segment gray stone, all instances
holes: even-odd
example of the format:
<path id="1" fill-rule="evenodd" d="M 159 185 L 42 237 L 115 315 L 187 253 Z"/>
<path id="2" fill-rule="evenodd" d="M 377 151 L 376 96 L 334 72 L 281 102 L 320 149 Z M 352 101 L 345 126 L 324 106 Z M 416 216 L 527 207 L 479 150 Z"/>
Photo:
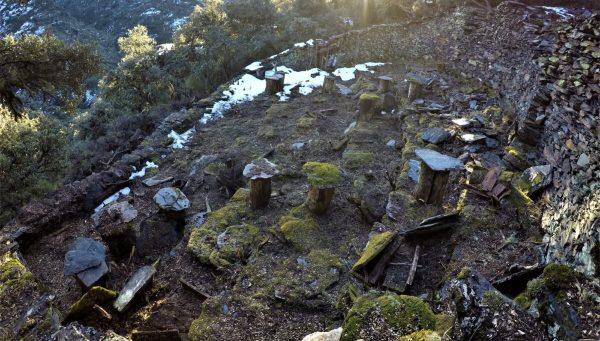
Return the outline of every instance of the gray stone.
<path id="1" fill-rule="evenodd" d="M 473 125 L 473 121 L 465 118 L 460 118 L 458 119 L 451 120 L 453 121 L 451 122 L 461 128 L 467 128 Z"/>
<path id="2" fill-rule="evenodd" d="M 305 145 L 305 143 L 303 142 L 300 142 L 296 143 L 292 144 L 292 145 L 291 149 L 294 150 L 300 150 L 304 149 Z"/>
<path id="3" fill-rule="evenodd" d="M 95 267 L 89 268 L 77 274 L 77 278 L 84 286 L 88 288 L 92 286 L 108 273 L 108 266 L 104 260 L 99 266 Z"/>
<path id="4" fill-rule="evenodd" d="M 117 299 L 113 305 L 115 309 L 119 312 L 123 312 L 129 307 L 133 300 L 151 281 L 153 277 L 157 270 L 152 266 L 144 266 L 134 273 L 121 290 Z"/>
<path id="5" fill-rule="evenodd" d="M 336 83 L 337 84 L 335 84 L 338 90 L 343 96 L 347 96 L 352 94 L 353 93 L 351 89 L 348 87 L 344 85 Z"/>
<path id="6" fill-rule="evenodd" d="M 171 187 L 160 189 L 157 193 L 153 198 L 155 202 L 162 210 L 169 211 L 178 212 L 186 210 L 190 207 L 190 202 L 183 192 L 177 188 Z"/>
<path id="7" fill-rule="evenodd" d="M 422 133 L 422 140 L 429 143 L 434 144 L 436 145 L 444 142 L 445 141 L 451 136 L 450 133 L 445 130 L 441 128 L 429 128 Z"/>
<path id="8" fill-rule="evenodd" d="M 434 171 L 447 171 L 459 169 L 463 167 L 462 163 L 459 159 L 445 155 L 429 149 L 417 149 L 415 153 L 428 167 Z"/>
<path id="9" fill-rule="evenodd" d="M 113 223 L 128 223 L 134 220 L 138 216 L 138 212 L 133 205 L 126 201 L 123 202 L 110 204 L 107 208 L 103 209 L 106 213 L 100 215 L 100 223 L 104 223 L 104 220 L 109 219 Z"/>
<path id="10" fill-rule="evenodd" d="M 408 174 L 409 178 L 415 182 L 418 182 L 420 173 L 420 165 L 421 165 L 420 161 L 416 160 L 412 159 L 414 160 L 409 160 L 409 167 Z"/>
<path id="11" fill-rule="evenodd" d="M 480 165 L 484 167 L 489 169 L 494 167 L 505 168 L 506 166 L 502 160 L 497 154 L 490 152 L 485 152 L 481 154 L 480 154 L 476 161 L 480 163 Z"/>
<path id="12" fill-rule="evenodd" d="M 173 177 L 159 178 L 161 177 L 155 176 L 153 177 L 142 181 L 142 182 L 145 186 L 150 187 L 156 186 L 173 180 Z"/>
<path id="13" fill-rule="evenodd" d="M 585 167 L 590 163 L 590 159 L 588 155 L 584 153 L 582 154 L 581 154 L 577 162 L 577 165 L 580 167 Z"/>
<path id="14" fill-rule="evenodd" d="M 552 180 L 552 165 L 543 165 L 541 166 L 537 166 L 531 167 L 525 170 L 522 175 L 521 179 L 531 186 L 529 190 L 529 194 L 534 194 L 545 188 L 551 184 Z"/>
<path id="15" fill-rule="evenodd" d="M 460 138 L 463 142 L 470 143 L 481 143 L 485 141 L 487 137 L 484 135 L 478 134 L 474 134 L 469 133 L 465 134 L 461 134 Z"/>
<path id="16" fill-rule="evenodd" d="M 105 248 L 103 244 L 90 238 L 78 238 L 72 245 L 69 250 L 65 255 L 64 274 L 68 276 L 77 274 L 88 269 L 95 268 L 101 265 L 105 260 Z"/>
<path id="17" fill-rule="evenodd" d="M 499 145 L 499 141 L 495 139 L 491 138 L 486 138 L 485 141 L 486 146 L 489 148 L 497 148 Z"/>
<path id="18" fill-rule="evenodd" d="M 246 165 L 243 171 L 243 176 L 252 180 L 259 179 L 268 179 L 278 174 L 279 172 L 276 165 L 264 158 L 252 161 L 250 164 Z"/>

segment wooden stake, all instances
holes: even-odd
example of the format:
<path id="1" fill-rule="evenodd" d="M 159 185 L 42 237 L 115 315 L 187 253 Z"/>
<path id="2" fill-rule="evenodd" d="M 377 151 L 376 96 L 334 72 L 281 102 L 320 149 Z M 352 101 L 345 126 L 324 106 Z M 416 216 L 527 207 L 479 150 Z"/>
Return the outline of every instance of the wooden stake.
<path id="1" fill-rule="evenodd" d="M 359 110 L 358 121 L 370 121 L 374 117 L 377 105 L 380 98 L 378 96 L 370 94 L 362 94 L 359 99 Z"/>
<path id="2" fill-rule="evenodd" d="M 325 213 L 329 207 L 332 200 L 335 192 L 335 188 L 331 188 L 321 189 L 314 186 L 310 186 L 308 196 L 308 206 L 310 210 L 316 213 Z"/>
<path id="3" fill-rule="evenodd" d="M 391 86 L 392 78 L 385 76 L 380 76 L 382 77 L 378 77 L 379 81 L 378 91 L 381 93 L 386 93 L 390 91 Z"/>
<path id="4" fill-rule="evenodd" d="M 284 85 L 285 76 L 282 74 L 274 74 L 276 75 L 272 75 L 265 77 L 266 83 L 266 90 L 267 95 L 273 95 L 279 92 L 283 91 Z"/>
<path id="5" fill-rule="evenodd" d="M 329 94 L 333 93 L 335 88 L 335 78 L 331 76 L 325 76 L 323 86 L 323 92 Z"/>
<path id="6" fill-rule="evenodd" d="M 415 251 L 411 267 L 407 281 L 407 286 L 409 286 L 413 284 L 414 279 L 415 275 L 418 265 L 418 263 L 421 251 L 421 246 L 417 244 Z"/>
<path id="7" fill-rule="evenodd" d="M 258 178 L 256 179 L 250 179 L 250 188 L 249 203 L 251 208 L 255 209 L 264 208 L 268 206 L 270 200 L 271 194 L 271 178 Z"/>
<path id="8" fill-rule="evenodd" d="M 419 182 L 415 191 L 415 197 L 421 200 L 427 204 L 433 204 L 438 205 L 442 203 L 443 201 L 444 194 L 449 177 L 449 171 L 434 171 L 425 164 L 425 162 L 421 162 Z"/>
<path id="9" fill-rule="evenodd" d="M 408 101 L 411 103 L 420 96 L 421 92 L 422 85 L 418 82 L 414 81 L 409 81 Z"/>

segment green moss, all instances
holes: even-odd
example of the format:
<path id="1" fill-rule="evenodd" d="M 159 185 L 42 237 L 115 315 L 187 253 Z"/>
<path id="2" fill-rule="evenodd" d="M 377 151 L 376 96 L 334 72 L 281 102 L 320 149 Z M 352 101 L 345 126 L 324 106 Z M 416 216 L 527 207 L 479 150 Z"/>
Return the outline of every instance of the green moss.
<path id="1" fill-rule="evenodd" d="M 406 335 L 424 329 L 435 329 L 435 316 L 427 304 L 417 297 L 400 295 L 390 293 L 386 293 L 380 296 L 368 295 L 360 297 L 355 303 L 348 313 L 343 325 L 343 332 L 340 341 L 354 341 L 361 338 L 363 334 L 363 330 L 368 330 L 373 328 L 382 329 L 391 329 L 395 334 Z M 380 320 L 382 319 L 385 325 L 381 325 L 373 326 L 371 321 Z"/>
<path id="2" fill-rule="evenodd" d="M 317 119 L 307 114 L 306 114 L 302 116 L 297 120 L 297 128 L 302 129 L 308 129 L 313 127 Z"/>
<path id="3" fill-rule="evenodd" d="M 352 306 L 359 296 L 358 292 L 356 288 L 352 283 L 349 282 L 344 285 L 340 291 L 336 300 L 336 309 L 340 311 L 345 315 L 350 310 Z"/>
<path id="4" fill-rule="evenodd" d="M 514 302 L 520 306 L 524 309 L 529 309 L 529 308 L 531 304 L 531 300 L 527 294 L 526 293 L 522 293 L 515 297 Z"/>
<path id="5" fill-rule="evenodd" d="M 303 165 L 302 171 L 306 174 L 308 179 L 308 183 L 313 186 L 320 188 L 333 188 L 337 186 L 341 180 L 341 173 L 339 169 L 335 165 L 328 163 L 312 162 L 308 162 Z"/>
<path id="6" fill-rule="evenodd" d="M 222 172 L 227 169 L 226 165 L 223 163 L 219 162 L 215 162 L 207 165 L 203 170 L 205 174 L 210 175 L 217 176 Z"/>
<path id="7" fill-rule="evenodd" d="M 278 136 L 277 132 L 274 127 L 270 126 L 260 126 L 257 132 L 257 136 L 263 138 L 268 138 L 266 139 L 274 138 Z"/>
<path id="8" fill-rule="evenodd" d="M 371 152 L 351 151 L 348 150 L 343 154 L 344 164 L 347 168 L 353 169 L 357 169 L 370 166 L 374 161 L 374 156 Z"/>
<path id="9" fill-rule="evenodd" d="M 544 280 L 546 285 L 550 290 L 557 291 L 563 290 L 569 288 L 575 280 L 575 275 L 572 269 L 568 265 L 555 263 L 552 263 L 547 265 L 544 269 L 542 276 Z"/>
<path id="10" fill-rule="evenodd" d="M 74 320 L 90 312 L 93 308 L 95 304 L 102 304 L 108 301 L 117 297 L 117 292 L 97 286 L 93 287 L 86 293 L 76 302 L 70 306 L 69 311 L 65 320 L 70 321 Z"/>
<path id="11" fill-rule="evenodd" d="M 489 291 L 484 293 L 482 302 L 485 306 L 486 305 L 496 311 L 498 311 L 503 307 L 501 306 L 505 303 L 501 296 L 497 293 L 493 291 Z"/>
<path id="12" fill-rule="evenodd" d="M 358 79 L 351 87 L 351 90 L 355 93 L 359 93 L 360 91 L 367 90 L 374 90 L 375 86 L 367 79 L 366 78 L 361 76 Z"/>
<path id="13" fill-rule="evenodd" d="M 359 99 L 360 102 L 367 101 L 377 101 L 381 98 L 379 96 L 374 94 L 369 93 L 365 93 L 361 95 Z"/>
<path id="14" fill-rule="evenodd" d="M 42 288 L 35 278 L 32 273 L 28 271 L 22 263 L 11 253 L 6 253 L 0 260 L 0 297 L 6 295 L 18 297 L 18 292 L 25 289 L 41 290 Z"/>
<path id="15" fill-rule="evenodd" d="M 441 313 L 435 315 L 435 321 L 436 319 L 435 327 L 435 331 L 441 335 L 444 335 L 450 330 L 454 327 L 455 317 L 454 315 Z"/>
<path id="16" fill-rule="evenodd" d="M 527 285 L 526 293 L 529 298 L 534 298 L 538 297 L 542 294 L 546 287 L 545 281 L 541 278 L 537 278 L 528 282 Z"/>
<path id="17" fill-rule="evenodd" d="M 281 226 L 281 231 L 286 241 L 290 242 L 297 250 L 305 251 L 310 249 L 320 243 L 319 236 L 320 235 L 319 226 L 315 219 L 290 219 Z"/>
<path id="18" fill-rule="evenodd" d="M 397 341 L 441 341 L 442 339 L 440 335 L 437 332 L 429 330 L 420 330 L 422 331 L 415 332 L 405 336 L 403 336 L 397 339 Z"/>
<path id="19" fill-rule="evenodd" d="M 241 188 L 237 190 L 231 198 L 232 201 L 237 202 L 245 202 L 248 200 L 250 192 L 249 189 L 245 188 Z"/>
<path id="20" fill-rule="evenodd" d="M 509 171 L 502 171 L 498 177 L 498 181 L 503 182 L 511 182 L 514 176 L 514 173 Z"/>
<path id="21" fill-rule="evenodd" d="M 466 279 L 470 274 L 471 270 L 469 267 L 463 267 L 459 273 L 456 276 L 457 279 L 462 280 Z"/>
<path id="22" fill-rule="evenodd" d="M 188 333 L 189 340 L 194 341 L 218 341 L 219 339 L 216 335 L 214 328 L 218 327 L 217 323 L 217 318 L 205 312 L 203 312 L 200 316 L 191 323 Z"/>
<path id="23" fill-rule="evenodd" d="M 352 267 L 352 271 L 358 271 L 365 266 L 385 249 L 393 240 L 396 234 L 391 231 L 387 231 L 379 234 L 375 234 L 371 237 L 366 245 L 360 258 Z"/>
<path id="24" fill-rule="evenodd" d="M 276 103 L 271 106 L 266 112 L 266 114 L 265 121 L 270 122 L 274 121 L 276 119 L 285 118 L 289 117 L 290 109 L 290 105 L 286 103 Z"/>

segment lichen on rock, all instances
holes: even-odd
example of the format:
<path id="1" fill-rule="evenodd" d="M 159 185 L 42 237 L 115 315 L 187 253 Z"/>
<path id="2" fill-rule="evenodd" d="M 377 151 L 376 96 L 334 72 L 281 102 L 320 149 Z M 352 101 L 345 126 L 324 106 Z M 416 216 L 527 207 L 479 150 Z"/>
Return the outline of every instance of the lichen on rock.
<path id="1" fill-rule="evenodd" d="M 320 188 L 332 188 L 336 187 L 341 180 L 341 173 L 338 167 L 334 165 L 329 163 L 313 162 L 308 162 L 303 165 L 302 171 L 306 174 L 308 179 L 308 183 L 312 186 Z"/>
<path id="2" fill-rule="evenodd" d="M 293 247 L 299 250 L 306 251 L 319 246 L 321 242 L 321 234 L 319 230 L 319 224 L 313 215 L 304 204 L 300 206 L 292 209 L 288 214 L 280 218 L 279 222 L 280 230 L 285 240 L 292 244 Z"/>

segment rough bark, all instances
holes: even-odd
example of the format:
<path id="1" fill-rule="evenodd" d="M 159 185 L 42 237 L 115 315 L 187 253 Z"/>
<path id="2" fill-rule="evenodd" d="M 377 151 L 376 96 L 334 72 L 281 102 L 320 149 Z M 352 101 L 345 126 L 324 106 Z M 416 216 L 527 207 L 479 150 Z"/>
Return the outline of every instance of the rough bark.
<path id="1" fill-rule="evenodd" d="M 263 179 L 260 178 L 256 179 L 250 180 L 250 193 L 248 201 L 251 208 L 256 209 L 264 208 L 268 206 L 270 200 L 271 194 L 271 179 Z"/>
<path id="2" fill-rule="evenodd" d="M 329 207 L 334 195 L 335 188 L 322 189 L 312 186 L 311 186 L 309 190 L 308 197 L 308 206 L 310 210 L 316 213 L 325 213 Z"/>

